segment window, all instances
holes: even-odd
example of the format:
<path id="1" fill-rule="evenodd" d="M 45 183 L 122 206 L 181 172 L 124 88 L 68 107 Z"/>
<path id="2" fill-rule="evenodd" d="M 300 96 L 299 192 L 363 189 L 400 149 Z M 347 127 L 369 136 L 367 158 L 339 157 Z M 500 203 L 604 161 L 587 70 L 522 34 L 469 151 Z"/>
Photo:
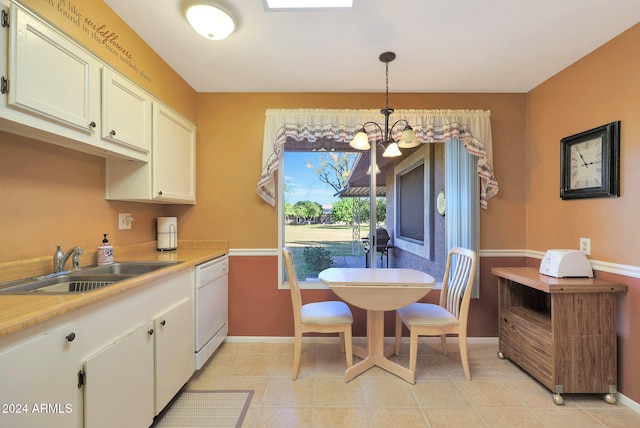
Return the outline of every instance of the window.
<path id="1" fill-rule="evenodd" d="M 398 186 L 398 231 L 397 237 L 418 244 L 423 244 L 425 235 L 424 224 L 424 163 L 421 161 L 420 163 L 399 174 L 397 178 Z"/>
<path id="2" fill-rule="evenodd" d="M 279 237 L 280 247 L 286 245 L 291 249 L 298 280 L 302 288 L 327 288 L 317 280 L 317 275 L 322 269 L 333 266 L 342 266 L 347 259 L 350 266 L 357 259 L 361 259 L 362 268 L 365 266 L 365 257 L 360 245 L 359 236 L 353 236 L 356 230 L 365 237 L 368 233 L 368 223 L 354 226 L 353 216 L 359 213 L 353 207 L 360 208 L 360 218 L 368 217 L 368 202 L 361 202 L 356 198 L 341 198 L 335 194 L 341 189 L 356 161 L 361 155 L 347 151 L 309 151 L 309 143 L 297 143 L 298 146 L 286 144 L 279 170 L 279 194 L 284 196 L 278 199 L 279 215 Z M 287 273 L 282 262 L 279 270 L 281 275 L 279 283 L 281 288 L 286 288 Z"/>
<path id="3" fill-rule="evenodd" d="M 433 145 L 426 145 L 419 150 L 412 154 L 394 168 L 395 184 L 395 228 L 396 234 L 394 242 L 395 246 L 399 248 L 428 260 L 432 260 L 433 238 L 433 212 L 432 208 L 433 168 Z"/>

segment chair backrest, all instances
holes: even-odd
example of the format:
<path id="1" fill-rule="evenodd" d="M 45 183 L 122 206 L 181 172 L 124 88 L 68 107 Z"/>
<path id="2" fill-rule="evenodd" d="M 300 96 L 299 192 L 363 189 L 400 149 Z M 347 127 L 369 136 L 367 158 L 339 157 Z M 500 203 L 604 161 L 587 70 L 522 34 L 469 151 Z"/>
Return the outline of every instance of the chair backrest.
<path id="1" fill-rule="evenodd" d="M 466 322 L 476 268 L 477 259 L 475 251 L 459 247 L 454 247 L 449 251 L 443 281 L 440 299 L 440 304 L 460 320 Z"/>
<path id="2" fill-rule="evenodd" d="M 378 228 L 377 230 L 376 228 L 376 234 L 377 244 L 375 245 L 385 245 L 389 242 L 391 238 L 386 229 L 382 228 Z"/>
<path id="3" fill-rule="evenodd" d="M 287 272 L 293 309 L 294 321 L 295 328 L 297 329 L 301 322 L 301 309 L 302 303 L 300 290 L 295 269 L 293 262 L 292 254 L 289 248 L 285 246 L 282 250 L 283 255 Z"/>

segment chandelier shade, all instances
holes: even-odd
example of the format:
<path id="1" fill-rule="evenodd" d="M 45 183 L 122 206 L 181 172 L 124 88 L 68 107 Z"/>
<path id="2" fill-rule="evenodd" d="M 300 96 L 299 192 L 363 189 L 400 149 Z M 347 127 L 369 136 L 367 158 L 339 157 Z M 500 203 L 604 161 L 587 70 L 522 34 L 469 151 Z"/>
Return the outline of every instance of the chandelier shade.
<path id="1" fill-rule="evenodd" d="M 351 141 L 349 144 L 353 148 L 359 150 L 370 150 L 370 145 L 368 141 L 368 136 L 365 129 L 361 128 Z"/>
<path id="2" fill-rule="evenodd" d="M 402 155 L 401 151 L 400 151 L 397 143 L 393 142 L 392 142 L 387 145 L 387 146 L 382 156 L 385 157 L 397 157 Z"/>
<path id="3" fill-rule="evenodd" d="M 411 126 L 407 124 L 404 129 L 402 133 L 401 137 L 397 145 L 401 148 L 410 148 L 417 147 L 420 143 L 416 135 Z"/>

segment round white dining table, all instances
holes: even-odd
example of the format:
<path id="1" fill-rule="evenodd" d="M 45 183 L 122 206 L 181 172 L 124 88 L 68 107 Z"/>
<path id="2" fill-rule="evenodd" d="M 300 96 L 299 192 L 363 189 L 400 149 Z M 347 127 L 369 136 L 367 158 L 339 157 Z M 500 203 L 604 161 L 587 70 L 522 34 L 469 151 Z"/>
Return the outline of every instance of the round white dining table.
<path id="1" fill-rule="evenodd" d="M 345 370 L 345 381 L 347 382 L 376 365 L 410 383 L 414 383 L 413 373 L 408 369 L 386 358 L 394 351 L 391 345 L 386 353 L 384 347 L 384 311 L 390 311 L 406 306 L 419 300 L 427 294 L 434 286 L 435 280 L 432 276 L 420 271 L 412 269 L 380 269 L 358 268 L 329 268 L 319 273 L 318 277 L 320 281 L 328 285 L 335 294 L 349 304 L 367 310 L 367 349 L 354 346 L 354 355 L 364 359 Z"/>

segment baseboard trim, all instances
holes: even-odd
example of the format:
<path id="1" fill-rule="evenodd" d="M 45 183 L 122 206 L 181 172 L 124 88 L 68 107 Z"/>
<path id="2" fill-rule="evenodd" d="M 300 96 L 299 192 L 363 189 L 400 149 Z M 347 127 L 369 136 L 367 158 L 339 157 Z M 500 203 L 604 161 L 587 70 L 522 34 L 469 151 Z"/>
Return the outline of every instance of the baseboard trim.
<path id="1" fill-rule="evenodd" d="M 294 337 L 267 336 L 228 336 L 225 341 L 236 343 L 294 343 Z M 309 343 L 326 343 L 335 341 L 337 336 L 303 336 L 303 341 Z M 473 344 L 498 344 L 498 337 L 469 337 L 466 342 Z M 440 337 L 421 337 L 419 340 L 429 342 L 440 343 Z M 447 337 L 447 341 L 453 343 L 458 343 L 458 336 Z M 401 340 L 402 343 L 409 343 L 409 337 L 403 337 Z M 365 341 L 365 337 L 354 336 L 353 339 L 357 340 L 361 339 Z M 393 337 L 385 337 L 385 340 L 393 340 Z"/>

